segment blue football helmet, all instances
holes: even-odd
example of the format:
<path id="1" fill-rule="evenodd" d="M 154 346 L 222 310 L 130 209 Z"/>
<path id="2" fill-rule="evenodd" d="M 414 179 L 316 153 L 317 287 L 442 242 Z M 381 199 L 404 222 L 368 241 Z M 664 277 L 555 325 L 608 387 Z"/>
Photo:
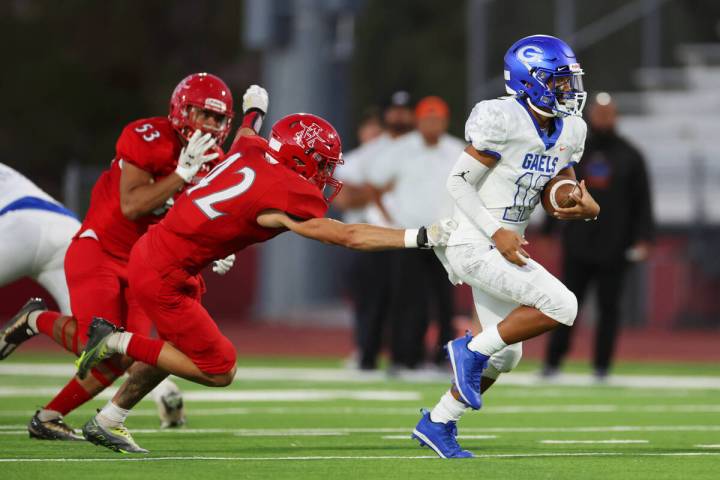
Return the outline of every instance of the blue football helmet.
<path id="1" fill-rule="evenodd" d="M 547 35 L 533 35 L 522 39 L 513 44 L 504 57 L 504 74 L 506 89 L 509 94 L 527 97 L 534 110 L 542 115 L 562 117 L 581 114 L 586 102 L 587 94 L 584 89 L 582 80 L 583 72 L 572 49 L 563 40 Z"/>

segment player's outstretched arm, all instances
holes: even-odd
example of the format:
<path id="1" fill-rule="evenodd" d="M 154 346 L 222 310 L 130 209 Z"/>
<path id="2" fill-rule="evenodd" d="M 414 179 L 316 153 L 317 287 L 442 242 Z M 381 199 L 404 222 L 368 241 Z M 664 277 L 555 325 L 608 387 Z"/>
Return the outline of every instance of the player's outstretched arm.
<path id="1" fill-rule="evenodd" d="M 422 227 L 418 229 L 394 229 L 365 224 L 345 224 L 335 220 L 324 218 L 318 218 L 302 221 L 294 220 L 282 211 L 267 211 L 260 214 L 257 219 L 258 224 L 267 228 L 284 228 L 302 236 L 330 244 L 358 250 L 369 251 L 410 248 L 428 248 L 445 245 L 450 234 L 456 225 L 449 221 L 444 221 L 433 225 L 429 228 Z"/>

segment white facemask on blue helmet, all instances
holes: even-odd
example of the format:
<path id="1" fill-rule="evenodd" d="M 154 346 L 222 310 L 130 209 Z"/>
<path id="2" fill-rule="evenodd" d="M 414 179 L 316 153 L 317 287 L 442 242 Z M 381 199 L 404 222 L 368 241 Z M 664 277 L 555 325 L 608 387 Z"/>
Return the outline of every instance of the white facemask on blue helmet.
<path id="1" fill-rule="evenodd" d="M 504 58 L 504 74 L 506 89 L 509 94 L 526 97 L 534 111 L 542 115 L 562 117 L 581 114 L 586 102 L 587 94 L 583 87 L 582 77 L 584 73 L 573 51 L 563 40 L 547 35 L 533 35 L 520 40 L 511 46 Z"/>

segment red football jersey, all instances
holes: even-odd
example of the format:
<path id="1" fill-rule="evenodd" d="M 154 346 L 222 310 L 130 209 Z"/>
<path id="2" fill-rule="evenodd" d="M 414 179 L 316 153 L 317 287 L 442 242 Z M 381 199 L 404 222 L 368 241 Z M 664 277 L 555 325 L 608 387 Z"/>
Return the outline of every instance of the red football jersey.
<path id="1" fill-rule="evenodd" d="M 156 181 L 174 172 L 182 146 L 181 142 L 167 117 L 154 117 L 131 122 L 124 128 L 116 144 L 116 154 L 109 169 L 102 173 L 92 190 L 90 206 L 79 232 L 91 229 L 95 232 L 103 248 L 116 257 L 127 259 L 133 245 L 147 230 L 148 226 L 158 222 L 166 212 L 167 208 L 161 208 L 135 221 L 127 219 L 122 213 L 120 206 L 120 194 L 119 190 L 121 170 L 124 163 L 129 163 L 151 174 Z"/>
<path id="2" fill-rule="evenodd" d="M 276 209 L 301 219 L 319 218 L 325 215 L 328 205 L 319 189 L 305 178 L 278 163 L 266 154 L 269 150 L 266 139 L 256 136 L 249 136 L 234 144 L 226 159 L 216 167 L 195 186 L 188 189 L 177 200 L 165 219 L 147 233 L 150 248 L 153 253 L 153 264 L 160 269 L 182 268 L 194 275 L 214 260 L 223 258 L 250 245 L 268 240 L 281 233 L 285 229 L 270 229 L 262 227 L 256 221 L 258 215 L 265 210 Z"/>

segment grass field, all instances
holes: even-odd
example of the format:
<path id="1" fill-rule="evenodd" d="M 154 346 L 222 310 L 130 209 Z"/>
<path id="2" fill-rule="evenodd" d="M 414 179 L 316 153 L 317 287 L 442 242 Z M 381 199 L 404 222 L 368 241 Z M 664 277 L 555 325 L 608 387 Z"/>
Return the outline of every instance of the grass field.
<path id="1" fill-rule="evenodd" d="M 713 365 L 658 365 L 626 364 L 617 369 L 620 374 L 645 376 L 624 378 L 628 387 L 582 384 L 583 367 L 572 367 L 579 384 L 537 384 L 532 377 L 533 365 L 510 375 L 486 396 L 484 411 L 468 413 L 460 423 L 460 443 L 479 457 L 473 460 L 443 461 L 408 438 L 422 407 L 432 407 L 448 383 L 439 377 L 387 381 L 377 376 L 363 376 L 336 368 L 337 362 L 284 359 L 243 359 L 235 385 L 225 389 L 210 389 L 179 381 L 186 395 L 189 424 L 183 430 L 159 431 L 153 402 L 143 402 L 127 422 L 139 444 L 151 450 L 150 456 L 120 455 L 83 442 L 61 443 L 28 440 L 25 426 L 32 412 L 65 382 L 64 370 L 70 371 L 69 358 L 19 354 L 0 365 L 0 478 L 110 478 L 114 479 L 241 478 L 445 479 L 457 474 L 483 479 L 680 479 L 717 479 L 720 471 L 720 367 Z M 97 399 L 67 417 L 69 424 L 79 428 L 105 400 Z M 674 380 L 692 381 L 683 388 L 671 387 Z M 661 379 L 657 375 L 676 376 Z"/>

